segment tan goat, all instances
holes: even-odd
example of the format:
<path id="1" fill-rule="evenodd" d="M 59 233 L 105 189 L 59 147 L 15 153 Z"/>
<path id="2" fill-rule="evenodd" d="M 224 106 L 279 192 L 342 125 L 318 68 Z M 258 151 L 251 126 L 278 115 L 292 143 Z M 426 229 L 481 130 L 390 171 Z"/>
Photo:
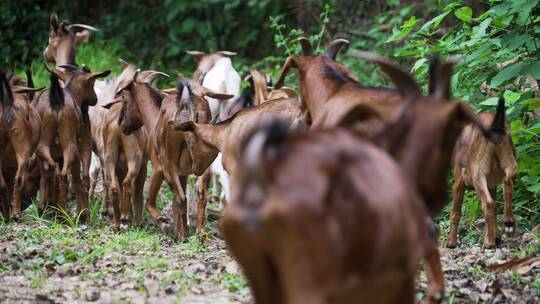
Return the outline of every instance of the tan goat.
<path id="1" fill-rule="evenodd" d="M 457 234 L 465 187 L 474 189 L 479 196 L 485 217 L 485 225 L 484 248 L 492 248 L 496 246 L 497 226 L 495 204 L 497 186 L 503 182 L 504 206 L 504 220 L 505 232 L 512 234 L 515 228 L 515 222 L 512 210 L 512 193 L 517 171 L 516 153 L 505 117 L 505 110 L 504 99 L 500 97 L 496 113 L 479 113 L 477 118 L 486 125 L 490 125 L 490 130 L 497 132 L 501 135 L 496 138 L 494 142 L 486 140 L 479 129 L 472 125 L 466 127 L 459 138 L 454 149 L 453 159 L 455 180 L 453 188 L 453 206 L 450 218 L 450 230 L 446 246 L 452 248 L 457 247 Z"/>

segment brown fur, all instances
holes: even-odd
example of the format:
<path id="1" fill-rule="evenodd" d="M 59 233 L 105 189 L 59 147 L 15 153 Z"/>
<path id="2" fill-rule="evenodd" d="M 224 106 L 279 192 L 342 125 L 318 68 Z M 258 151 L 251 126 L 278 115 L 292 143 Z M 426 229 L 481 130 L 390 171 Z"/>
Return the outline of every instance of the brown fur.
<path id="1" fill-rule="evenodd" d="M 465 188 L 474 189 L 479 197 L 485 217 L 485 226 L 484 247 L 489 248 L 495 247 L 497 234 L 495 206 L 496 187 L 503 182 L 504 204 L 504 219 L 505 231 L 510 234 L 515 230 L 515 222 L 512 210 L 512 192 L 517 172 L 516 152 L 509 131 L 508 125 L 504 118 L 504 100 L 497 110 L 502 117 L 501 126 L 503 133 L 498 142 L 491 142 L 484 138 L 479 130 L 472 125 L 467 126 L 462 132 L 454 149 L 453 158 L 453 168 L 455 179 L 453 190 L 453 207 L 450 217 L 451 221 L 450 230 L 446 246 L 452 248 L 457 246 L 457 234 L 464 192 Z M 496 121 L 496 113 L 478 113 L 478 119 L 487 125 Z"/>
<path id="2" fill-rule="evenodd" d="M 26 182 L 32 167 L 31 160 L 37 145 L 41 128 L 41 120 L 36 110 L 30 104 L 27 94 L 40 90 L 22 86 L 18 83 L 10 85 L 3 71 L 0 71 L 0 160 L 0 198 L 3 218 L 19 219 L 23 208 L 22 204 L 32 198 L 35 187 Z"/>
<path id="3" fill-rule="evenodd" d="M 45 60 L 52 63 L 56 63 L 57 66 L 67 64 L 76 65 L 76 47 L 82 43 L 87 43 L 90 34 L 89 30 L 95 31 L 95 28 L 81 24 L 71 24 L 66 21 L 59 22 L 57 15 L 53 12 L 50 17 L 50 23 L 51 29 L 49 35 L 48 45 L 43 52 L 43 56 Z"/>
<path id="4" fill-rule="evenodd" d="M 239 165 L 239 190 L 233 193 L 233 203 L 225 210 L 222 222 L 223 232 L 229 249 L 243 268 L 252 288 L 256 303 L 414 303 L 414 281 L 418 265 L 428 241 L 424 220 L 427 214 L 415 189 L 395 161 L 369 141 L 343 130 L 316 131 L 286 137 L 270 128 L 255 132 L 243 149 L 244 162 Z"/>
<path id="5" fill-rule="evenodd" d="M 150 191 L 147 201 L 147 206 L 156 224 L 163 226 L 162 219 L 155 205 L 155 197 L 164 178 L 175 194 L 175 200 L 173 204 L 173 228 L 176 236 L 182 239 L 187 237 L 187 208 L 185 192 L 188 174 L 202 175 L 217 155 L 217 150 L 202 145 L 195 137 L 178 132 L 168 127 L 168 122 L 176 120 L 194 120 L 201 123 L 208 123 L 210 119 L 210 114 L 207 102 L 202 97 L 208 93 L 215 97 L 230 97 L 229 95 L 223 96 L 211 92 L 193 83 L 189 83 L 194 89 L 188 88 L 188 81 L 183 81 L 177 94 L 167 95 L 161 102 L 157 92 L 145 84 L 133 80 L 122 93 L 124 97 L 122 113 L 119 119 L 120 126 L 125 133 L 129 134 L 144 125 L 149 133 L 150 157 L 154 169 L 151 180 Z M 199 219 L 204 219 L 205 204 L 198 204 Z M 197 226 L 198 231 L 204 230 L 204 223 L 200 221 Z M 193 146 L 192 150 L 187 148 Z"/>
<path id="6" fill-rule="evenodd" d="M 234 116 L 223 122 L 214 125 L 210 124 L 195 124 L 191 121 L 185 122 L 177 122 L 171 123 L 171 126 L 177 129 L 186 131 L 201 139 L 204 144 L 218 150 L 222 153 L 222 163 L 224 168 L 231 177 L 231 190 L 235 190 L 237 186 L 238 173 L 238 168 L 243 160 L 240 154 L 240 148 L 241 144 L 252 131 L 252 130 L 273 119 L 281 119 L 290 123 L 292 129 L 305 129 L 305 125 L 303 121 L 303 114 L 300 103 L 297 99 L 285 99 L 281 100 L 269 101 L 257 107 L 243 109 Z"/>

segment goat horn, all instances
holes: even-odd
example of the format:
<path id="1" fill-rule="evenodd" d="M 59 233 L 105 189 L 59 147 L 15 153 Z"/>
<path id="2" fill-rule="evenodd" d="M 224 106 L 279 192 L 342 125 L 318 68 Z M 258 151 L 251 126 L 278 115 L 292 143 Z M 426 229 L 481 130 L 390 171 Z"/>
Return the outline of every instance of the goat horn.
<path id="1" fill-rule="evenodd" d="M 70 30 L 74 28 L 80 28 L 92 31 L 99 31 L 98 29 L 92 26 L 84 24 L 72 24 L 66 27 L 68 28 L 66 29 Z"/>
<path id="2" fill-rule="evenodd" d="M 189 55 L 196 56 L 201 56 L 205 55 L 205 53 L 200 51 L 193 51 L 189 50 L 185 52 Z"/>
<path id="3" fill-rule="evenodd" d="M 419 86 L 409 73 L 403 71 L 399 65 L 381 56 L 372 53 L 361 51 L 356 51 L 355 56 L 362 58 L 375 63 L 379 65 L 396 86 L 401 95 L 404 97 L 413 99 L 421 95 L 421 91 Z"/>
<path id="4" fill-rule="evenodd" d="M 144 71 L 140 72 L 137 78 L 139 82 L 151 83 L 152 82 L 160 77 L 171 77 L 167 74 L 159 71 L 150 70 L 146 70 L 148 71 Z"/>
<path id="5" fill-rule="evenodd" d="M 433 78 L 430 74 L 430 89 L 431 87 L 431 81 L 434 77 L 435 81 L 433 97 L 439 100 L 449 100 L 451 97 L 451 79 L 453 67 L 456 62 L 454 61 L 446 61 L 439 64 L 438 67 L 435 71 L 436 73 Z"/>
<path id="6" fill-rule="evenodd" d="M 126 68 L 129 64 L 129 63 L 121 58 L 118 59 L 120 63 L 123 67 L 124 68 Z"/>
<path id="7" fill-rule="evenodd" d="M 328 46 L 326 50 L 325 55 L 333 60 L 335 60 L 337 55 L 343 46 L 347 46 L 350 42 L 348 40 L 344 39 L 334 39 Z"/>
<path id="8" fill-rule="evenodd" d="M 58 66 L 72 72 L 73 71 L 78 70 L 78 67 L 75 66 L 70 64 L 66 64 Z"/>
<path id="9" fill-rule="evenodd" d="M 237 54 L 236 52 L 226 51 L 218 51 L 217 53 L 221 55 L 229 57 L 232 56 L 236 56 Z"/>
<path id="10" fill-rule="evenodd" d="M 307 56 L 313 55 L 312 54 L 312 45 L 310 41 L 305 37 L 302 37 L 298 38 L 299 43 L 300 42 L 302 50 L 302 55 Z"/>

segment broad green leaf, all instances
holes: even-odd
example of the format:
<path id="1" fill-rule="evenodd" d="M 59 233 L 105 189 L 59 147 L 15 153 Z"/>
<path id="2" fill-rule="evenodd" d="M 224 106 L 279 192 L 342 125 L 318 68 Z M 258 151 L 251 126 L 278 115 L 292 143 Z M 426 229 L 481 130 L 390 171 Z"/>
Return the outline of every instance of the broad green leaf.
<path id="1" fill-rule="evenodd" d="M 529 111 L 533 111 L 539 109 L 540 109 L 540 98 L 532 98 L 524 100 L 520 102 L 519 103 L 519 104 L 528 105 L 528 109 Z"/>
<path id="2" fill-rule="evenodd" d="M 427 62 L 427 58 L 422 58 L 418 60 L 417 60 L 413 67 L 411 71 L 411 73 L 413 73 L 418 69 L 425 63 Z"/>
<path id="3" fill-rule="evenodd" d="M 493 23 L 497 26 L 504 29 L 505 28 L 510 24 L 514 17 L 513 13 L 509 15 L 504 15 L 497 18 L 493 20 Z"/>
<path id="4" fill-rule="evenodd" d="M 454 13 L 457 18 L 463 21 L 468 23 L 472 21 L 472 10 L 471 8 L 467 6 L 463 6 L 456 10 Z"/>
<path id="5" fill-rule="evenodd" d="M 505 82 L 514 78 L 520 74 L 522 67 L 522 63 L 516 63 L 508 66 L 507 66 L 501 70 L 492 78 L 490 83 L 490 87 L 494 88 L 504 83 Z"/>
<path id="6" fill-rule="evenodd" d="M 540 81 L 540 61 L 536 61 L 528 65 L 523 68 L 523 74 L 528 74 L 532 75 L 535 79 L 539 79 Z"/>
<path id="7" fill-rule="evenodd" d="M 499 97 L 491 97 L 480 103 L 480 105 L 494 106 L 498 104 L 498 101 Z"/>
<path id="8" fill-rule="evenodd" d="M 522 93 L 512 91 L 510 90 L 505 90 L 505 92 L 503 94 L 504 99 L 505 97 L 506 105 L 511 105 L 513 104 L 520 99 L 522 95 L 526 93 L 527 92 L 520 92 Z"/>
<path id="9" fill-rule="evenodd" d="M 491 18 L 488 18 L 486 19 L 480 23 L 480 25 L 474 27 L 472 31 L 473 31 L 473 34 L 472 39 L 478 39 L 485 36 L 487 27 L 491 24 L 492 20 Z"/>
<path id="10" fill-rule="evenodd" d="M 437 27 L 442 21 L 450 12 L 451 11 L 447 11 L 435 17 L 426 23 L 421 27 L 420 31 L 427 31 L 433 27 Z"/>

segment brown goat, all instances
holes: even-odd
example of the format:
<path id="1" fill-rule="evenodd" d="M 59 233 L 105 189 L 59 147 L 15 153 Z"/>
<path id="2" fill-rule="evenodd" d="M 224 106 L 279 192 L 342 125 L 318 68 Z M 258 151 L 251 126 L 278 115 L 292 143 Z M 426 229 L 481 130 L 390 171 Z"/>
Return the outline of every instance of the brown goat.
<path id="1" fill-rule="evenodd" d="M 233 96 L 216 93 L 199 86 L 195 83 L 183 80 L 178 83 L 177 94 L 168 95 L 164 99 L 158 91 L 152 88 L 148 84 L 133 81 L 120 89 L 121 99 L 117 99 L 114 103 L 122 101 L 122 110 L 118 121 L 122 130 L 126 134 L 130 134 L 144 125 L 149 135 L 150 153 L 153 169 L 147 201 L 147 207 L 155 223 L 163 228 L 163 220 L 155 205 L 155 197 L 164 178 L 175 194 L 173 205 L 173 226 L 175 235 L 183 240 L 187 235 L 187 208 L 185 192 L 187 183 L 187 178 L 189 174 L 201 175 L 215 158 L 218 150 L 208 148 L 200 143 L 193 137 L 174 130 L 168 127 L 168 122 L 176 120 L 193 120 L 203 123 L 207 123 L 211 120 L 208 105 L 202 97 L 207 96 L 219 99 L 228 99 Z M 197 231 L 204 230 L 206 199 L 205 197 L 198 206 L 198 216 Z M 198 148 L 188 149 L 190 145 L 197 145 Z M 191 152 L 196 150 L 196 156 Z"/>
<path id="2" fill-rule="evenodd" d="M 62 70 L 56 68 L 48 69 L 51 74 L 51 89 L 38 96 L 33 103 L 42 120 L 42 131 L 37 150 L 37 154 L 41 161 L 41 202 L 40 207 L 44 208 L 49 201 L 56 201 L 63 208 L 67 208 L 68 174 L 71 173 L 73 186 L 77 194 L 77 213 L 84 210 L 83 219 L 87 214 L 89 179 L 89 170 L 92 147 L 90 125 L 87 111 L 88 107 L 95 105 L 97 101 L 93 86 L 95 79 L 108 75 L 109 71 L 98 73 L 82 72 L 71 66 L 64 65 Z M 59 191 L 53 190 L 54 185 L 49 185 L 59 177 Z M 58 78 L 62 79 L 65 84 L 65 90 L 58 86 Z M 81 182 L 80 163 L 82 161 L 83 179 Z"/>
<path id="3" fill-rule="evenodd" d="M 66 64 L 76 65 L 76 47 L 82 43 L 88 42 L 90 31 L 97 31 L 97 29 L 91 26 L 82 24 L 71 24 L 66 21 L 59 22 L 58 17 L 55 12 L 50 15 L 50 24 L 51 30 L 49 34 L 48 46 L 44 49 L 43 56 L 47 62 L 55 63 L 58 66 Z"/>
<path id="4" fill-rule="evenodd" d="M 222 222 L 223 233 L 229 249 L 243 268 L 252 288 L 256 303 L 414 303 L 416 271 L 430 241 L 425 228 L 426 210 L 415 188 L 396 162 L 384 151 L 367 139 L 342 129 L 310 132 L 286 136 L 287 124 L 274 123 L 258 129 L 247 141 L 242 150 L 243 162 L 239 164 L 239 188 L 233 195 L 233 202 L 225 209 Z"/>
<path id="5" fill-rule="evenodd" d="M 455 180 L 453 188 L 453 206 L 450 218 L 450 230 L 446 246 L 452 248 L 457 247 L 457 234 L 465 187 L 474 189 L 479 196 L 485 217 L 485 225 L 484 248 L 493 248 L 496 244 L 497 229 L 495 203 L 497 186 L 503 182 L 504 204 L 504 220 L 505 232 L 512 234 L 515 228 L 515 222 L 512 210 L 512 192 L 517 170 L 516 153 L 505 117 L 505 110 L 504 99 L 500 97 L 496 113 L 478 113 L 478 119 L 487 125 L 491 123 L 490 129 L 502 134 L 492 142 L 483 137 L 481 131 L 473 125 L 466 126 L 459 138 L 454 149 L 453 159 Z"/>
<path id="6" fill-rule="evenodd" d="M 113 213 L 112 222 L 114 228 L 127 229 L 131 221 L 131 206 L 130 204 L 133 198 L 134 221 L 135 225 L 141 226 L 143 222 L 142 214 L 143 210 L 143 191 L 146 174 L 146 167 L 148 159 L 147 154 L 147 134 L 146 129 L 140 129 L 129 135 L 123 134 L 118 124 L 118 119 L 121 114 L 121 105 L 117 104 L 112 107 L 106 117 L 103 132 L 103 141 L 105 148 L 104 163 L 104 167 L 108 192 L 107 199 L 110 199 L 113 207 Z M 122 185 L 120 186 L 118 180 L 122 180 Z"/>
<path id="7" fill-rule="evenodd" d="M 202 124 L 191 121 L 175 121 L 170 123 L 171 127 L 179 131 L 183 131 L 192 134 L 210 148 L 216 149 L 222 153 L 222 163 L 224 168 L 231 178 L 231 191 L 237 187 L 238 169 L 242 161 L 240 153 L 240 147 L 242 142 L 250 133 L 255 128 L 273 119 L 281 119 L 290 123 L 292 128 L 300 130 L 304 130 L 303 113 L 300 103 L 298 99 L 284 99 L 282 100 L 268 101 L 257 107 L 247 108 L 243 109 L 227 120 L 216 124 Z"/>
<path id="8" fill-rule="evenodd" d="M 40 134 L 41 124 L 41 120 L 35 109 L 31 106 L 27 95 L 42 90 L 26 87 L 21 85 L 16 81 L 8 81 L 7 77 L 3 70 L 0 70 L 0 205 L 3 217 L 7 219 L 11 217 L 16 220 L 20 218 L 22 210 L 22 203 L 25 193 L 22 192 L 25 187 L 25 183 L 30 166 L 30 162 L 36 148 Z"/>

